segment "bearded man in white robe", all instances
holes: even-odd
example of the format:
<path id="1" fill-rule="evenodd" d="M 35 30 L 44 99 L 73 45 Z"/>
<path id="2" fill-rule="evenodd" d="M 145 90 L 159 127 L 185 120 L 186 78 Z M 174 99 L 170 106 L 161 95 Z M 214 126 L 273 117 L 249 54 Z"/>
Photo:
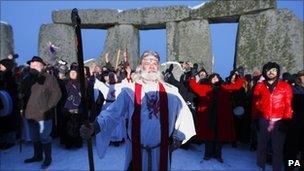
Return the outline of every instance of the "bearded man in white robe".
<path id="1" fill-rule="evenodd" d="M 170 170 L 170 153 L 188 140 L 195 135 L 195 131 L 194 124 L 191 112 L 183 99 L 179 93 L 177 88 L 164 82 L 160 71 L 159 56 L 155 51 L 145 51 L 141 57 L 141 64 L 137 69 L 134 79 L 134 83 L 126 84 L 117 98 L 112 104 L 100 113 L 95 122 L 91 123 L 91 127 L 82 126 L 80 132 L 83 138 L 88 138 L 96 133 L 96 144 L 99 157 L 104 157 L 107 148 L 111 137 L 111 133 L 119 123 L 122 117 L 127 119 L 127 134 L 126 147 L 125 170 Z"/>

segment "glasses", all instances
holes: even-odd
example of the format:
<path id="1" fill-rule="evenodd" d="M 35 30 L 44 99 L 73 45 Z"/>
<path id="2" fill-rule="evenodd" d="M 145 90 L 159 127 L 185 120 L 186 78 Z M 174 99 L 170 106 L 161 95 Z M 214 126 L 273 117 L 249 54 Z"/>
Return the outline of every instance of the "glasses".
<path id="1" fill-rule="evenodd" d="M 277 68 L 271 68 L 271 69 L 266 72 L 277 72 L 278 71 Z"/>

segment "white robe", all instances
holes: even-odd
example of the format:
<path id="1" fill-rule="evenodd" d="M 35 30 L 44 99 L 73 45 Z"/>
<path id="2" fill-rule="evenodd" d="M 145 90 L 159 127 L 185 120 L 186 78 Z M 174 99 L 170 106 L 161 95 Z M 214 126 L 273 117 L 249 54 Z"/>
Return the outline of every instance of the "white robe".
<path id="1" fill-rule="evenodd" d="M 128 118 L 129 124 L 127 131 L 128 137 L 132 139 L 132 117 L 134 110 L 134 83 L 126 84 L 116 101 L 109 106 L 106 110 L 102 111 L 97 118 L 101 131 L 96 136 L 97 149 L 99 157 L 103 158 L 110 140 L 111 133 L 117 124 L 119 124 L 120 118 Z M 164 82 L 164 87 L 167 93 L 168 101 L 169 138 L 172 134 L 174 138 L 183 142 L 184 143 L 190 139 L 191 137 L 195 135 L 195 130 L 192 115 L 187 105 L 179 93 L 177 88 Z M 159 117 L 157 119 L 154 114 L 150 120 L 149 113 L 146 104 L 146 95 L 157 94 L 159 95 L 158 91 L 155 93 L 158 89 L 158 85 L 152 87 L 150 84 L 142 84 L 142 88 L 141 123 L 141 134 L 141 145 L 152 147 L 160 144 L 161 136 Z M 159 161 L 160 149 L 159 147 L 152 150 L 152 170 L 159 170 Z M 127 139 L 125 165 L 125 169 L 127 169 L 132 158 L 132 144 L 131 140 Z M 148 158 L 146 151 L 142 149 L 142 170 L 147 170 L 148 164 Z"/>
<path id="2" fill-rule="evenodd" d="M 104 83 L 95 78 L 94 89 L 94 96 L 95 102 L 97 99 L 99 94 L 99 90 L 102 93 L 105 99 L 102 109 L 103 110 L 104 110 L 113 102 L 108 102 L 111 101 L 115 101 L 121 91 L 121 83 L 111 84 Z M 112 133 L 111 137 L 111 141 L 117 142 L 118 141 L 122 141 L 126 136 L 125 119 L 123 118 L 121 118 L 121 120 Z"/>

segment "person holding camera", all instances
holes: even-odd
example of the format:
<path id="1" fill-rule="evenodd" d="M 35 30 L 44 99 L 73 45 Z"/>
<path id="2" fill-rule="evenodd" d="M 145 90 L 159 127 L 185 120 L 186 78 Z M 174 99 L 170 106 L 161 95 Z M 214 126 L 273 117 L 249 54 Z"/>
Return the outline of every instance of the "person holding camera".
<path id="1" fill-rule="evenodd" d="M 217 159 L 219 162 L 223 163 L 222 152 L 222 144 L 227 142 L 231 142 L 235 141 L 235 133 L 233 121 L 232 105 L 230 103 L 230 96 L 232 92 L 240 89 L 244 85 L 244 80 L 239 75 L 235 74 L 231 79 L 231 83 L 223 83 L 222 79 L 218 73 L 214 73 L 208 76 L 208 84 L 200 84 L 198 79 L 197 81 L 195 77 L 192 77 L 189 81 L 189 87 L 194 93 L 198 95 L 197 116 L 196 130 L 197 134 L 197 140 L 205 142 L 205 153 L 203 159 L 205 160 L 209 160 L 213 157 Z"/>

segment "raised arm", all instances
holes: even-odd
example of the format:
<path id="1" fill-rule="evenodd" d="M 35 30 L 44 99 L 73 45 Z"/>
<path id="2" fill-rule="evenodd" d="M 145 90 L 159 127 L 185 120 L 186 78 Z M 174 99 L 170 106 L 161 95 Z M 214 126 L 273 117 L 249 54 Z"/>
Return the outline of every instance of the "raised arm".
<path id="1" fill-rule="evenodd" d="M 244 85 L 245 81 L 243 78 L 238 77 L 237 79 L 236 77 L 236 81 L 233 83 L 222 84 L 221 87 L 222 88 L 225 90 L 232 92 L 231 91 L 239 90 Z"/>
<path id="2" fill-rule="evenodd" d="M 190 78 L 189 82 L 189 86 L 192 91 L 196 94 L 202 97 L 203 96 L 207 96 L 207 95 L 211 90 L 212 92 L 212 87 L 209 85 L 205 84 L 201 84 L 197 83 L 194 77 Z"/>

